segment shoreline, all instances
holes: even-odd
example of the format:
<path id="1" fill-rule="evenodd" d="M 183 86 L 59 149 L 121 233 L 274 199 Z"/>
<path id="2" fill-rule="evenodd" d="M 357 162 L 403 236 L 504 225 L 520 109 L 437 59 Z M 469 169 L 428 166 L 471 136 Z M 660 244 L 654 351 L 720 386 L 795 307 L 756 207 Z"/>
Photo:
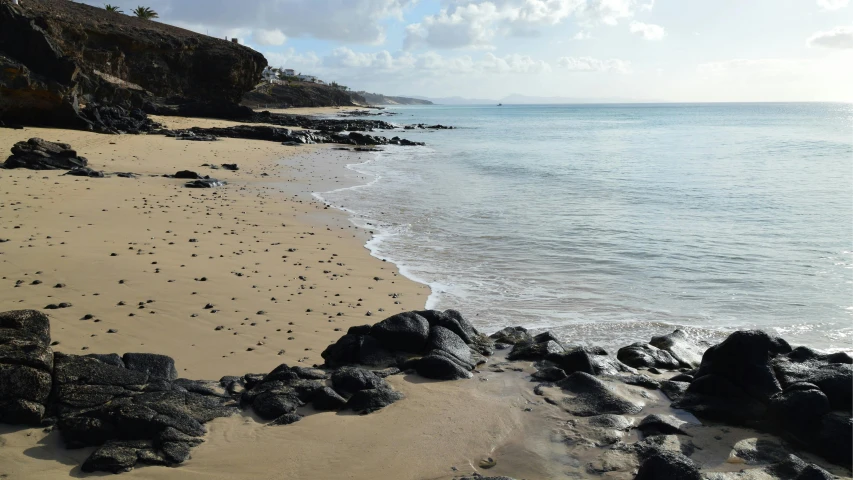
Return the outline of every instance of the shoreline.
<path id="1" fill-rule="evenodd" d="M 370 230 L 355 226 L 345 211 L 333 209 L 313 197 L 320 187 L 357 184 L 359 177 L 344 173 L 354 154 L 322 146 L 286 147 L 274 142 L 228 139 L 211 142 L 189 142 L 158 135 L 110 136 L 76 131 L 29 129 L 0 132 L 0 151 L 31 135 L 69 142 L 98 169 L 138 172 L 139 179 L 72 177 L 56 171 L 0 170 L 6 201 L 0 202 L 0 239 L 0 266 L 3 270 L 2 310 L 43 309 L 45 304 L 68 301 L 71 307 L 49 311 L 55 351 L 74 354 L 148 352 L 172 356 L 182 378 L 207 378 L 268 372 L 281 364 L 308 366 L 324 363 L 319 353 L 353 326 L 376 323 L 396 313 L 422 309 L 431 292 L 428 287 L 404 277 L 397 266 L 365 252 Z M 667 382 L 677 370 L 622 378 L 601 372 L 608 388 L 640 408 L 623 411 L 628 425 L 615 433 L 591 427 L 588 419 L 565 410 L 574 399 L 540 377 L 546 370 L 540 353 L 507 361 L 519 345 L 506 345 L 464 379 L 438 382 L 408 371 L 387 377 L 388 384 L 405 398 L 367 416 L 302 408 L 303 418 L 293 425 L 271 426 L 250 409 L 210 422 L 203 442 L 179 468 L 141 466 L 123 475 L 133 478 L 249 478 L 275 471 L 284 478 L 364 478 L 451 479 L 470 474 L 501 475 L 527 479 L 574 478 L 633 479 L 637 470 L 636 449 L 659 448 L 636 428 L 648 413 L 675 415 L 687 421 L 688 441 L 669 434 L 662 448 L 682 450 L 693 445 L 704 468 L 720 474 L 744 469 L 740 456 L 732 460 L 732 445 L 742 439 L 777 442 L 776 438 L 756 430 L 705 422 L 670 406 L 663 388 L 647 388 Z M 16 478 L 61 478 L 80 475 L 80 466 L 95 449 L 67 450 L 57 430 L 1 425 L 0 474 Z M 161 176 L 184 168 L 212 174 L 230 184 L 216 189 L 186 189 L 179 180 Z M 238 172 L 199 166 L 237 161 Z M 195 119 L 163 117 L 164 123 L 196 123 Z M 793 450 L 809 462 L 819 462 L 814 455 Z M 536 341 L 553 349 L 549 334 Z M 597 378 L 579 371 L 569 378 Z M 849 477 L 849 471 L 829 466 L 837 474 Z M 608 368 L 613 359 L 595 359 Z"/>

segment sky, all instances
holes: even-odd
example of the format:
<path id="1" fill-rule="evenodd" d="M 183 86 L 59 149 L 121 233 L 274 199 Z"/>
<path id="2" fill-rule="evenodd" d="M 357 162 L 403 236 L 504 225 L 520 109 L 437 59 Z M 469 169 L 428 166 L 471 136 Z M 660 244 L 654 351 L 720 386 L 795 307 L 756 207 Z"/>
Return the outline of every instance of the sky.
<path id="1" fill-rule="evenodd" d="M 499 99 L 511 94 L 546 97 L 686 102 L 754 101 L 853 101 L 853 7 L 850 0 L 129 0 L 111 0 L 127 13 L 142 2 L 159 13 L 159 21 L 213 36 L 239 38 L 240 42 L 264 54 L 271 65 L 289 68 L 359 90 L 395 95 Z M 87 0 L 82 2 L 101 7 L 104 2 Z"/>

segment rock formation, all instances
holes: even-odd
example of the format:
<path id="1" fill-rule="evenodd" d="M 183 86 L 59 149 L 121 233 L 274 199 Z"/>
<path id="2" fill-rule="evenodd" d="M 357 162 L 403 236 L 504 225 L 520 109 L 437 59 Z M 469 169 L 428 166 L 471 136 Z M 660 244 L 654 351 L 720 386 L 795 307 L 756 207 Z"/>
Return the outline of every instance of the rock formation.
<path id="1" fill-rule="evenodd" d="M 11 149 L 12 154 L 1 166 L 7 169 L 23 168 L 35 170 L 61 170 L 86 169 L 88 162 L 86 158 L 78 156 L 76 151 L 68 144 L 51 142 L 38 138 L 32 138 L 27 141 L 17 142 Z"/>
<path id="2" fill-rule="evenodd" d="M 129 109 L 142 107 L 143 103 L 154 98 L 166 98 L 175 103 L 236 104 L 258 81 L 267 62 L 261 54 L 241 45 L 152 21 L 145 20 L 66 0 L 29 0 L 18 5 L 7 2 L 0 3 L 0 119 L 6 122 L 102 130 L 93 115 L 81 114 L 80 105 L 104 104 Z"/>

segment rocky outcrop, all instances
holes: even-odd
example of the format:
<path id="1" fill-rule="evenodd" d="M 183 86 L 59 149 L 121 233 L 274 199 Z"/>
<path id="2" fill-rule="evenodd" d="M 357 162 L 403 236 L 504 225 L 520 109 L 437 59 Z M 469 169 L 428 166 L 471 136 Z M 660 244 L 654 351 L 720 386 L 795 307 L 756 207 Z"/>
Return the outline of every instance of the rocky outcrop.
<path id="1" fill-rule="evenodd" d="M 50 347 L 50 328 L 48 318 L 39 312 L 30 310 L 0 313 L 0 423 L 39 425 L 44 415 L 51 390 L 54 361 L 53 353 Z"/>
<path id="2" fill-rule="evenodd" d="M 412 369 L 427 378 L 446 380 L 470 378 L 471 372 L 477 364 L 484 362 L 483 355 L 492 354 L 491 340 L 478 332 L 459 312 L 452 310 L 440 311 L 429 310 L 399 313 L 376 324 L 350 328 L 347 334 L 321 353 L 328 366 L 333 367 L 348 365 L 365 365 L 373 367 L 396 367 L 403 370 Z"/>
<path id="3" fill-rule="evenodd" d="M 189 130 L 162 130 L 160 133 L 177 138 L 188 137 L 217 138 L 219 137 L 274 141 L 289 145 L 296 145 L 330 143 L 364 146 L 389 145 L 415 146 L 424 145 L 424 142 L 415 142 L 395 137 L 389 139 L 385 137 L 352 132 L 347 134 L 324 131 L 297 130 L 264 125 L 238 125 L 230 127 L 217 127 L 205 128 L 195 127 Z"/>
<path id="4" fill-rule="evenodd" d="M 242 97 L 242 105 L 254 108 L 280 108 L 303 107 L 350 106 L 368 103 L 361 95 L 328 85 L 293 80 L 283 84 L 276 84 L 262 83 Z"/>
<path id="5" fill-rule="evenodd" d="M 7 2 L 0 3 L 0 117 L 5 122 L 99 129 L 86 115 L 80 115 L 80 105 L 106 104 L 132 109 L 153 98 L 166 98 L 175 103 L 197 102 L 219 104 L 235 104 L 257 84 L 266 61 L 261 54 L 243 46 L 156 22 L 107 11 L 103 9 L 65 0 L 30 0 L 17 5 Z"/>
<path id="6" fill-rule="evenodd" d="M 833 462 L 849 466 L 853 461 L 853 421 L 851 417 L 851 399 L 853 395 L 853 359 L 845 354 L 825 355 L 803 347 L 794 349 L 784 340 L 759 331 L 740 331 L 732 334 L 723 342 L 705 351 L 700 367 L 681 398 L 674 403 L 675 407 L 689 410 L 699 416 L 729 423 L 751 425 L 779 432 L 799 446 L 813 451 Z"/>
<path id="7" fill-rule="evenodd" d="M 38 138 L 32 138 L 25 142 L 17 142 L 11 149 L 12 155 L 1 165 L 7 169 L 23 168 L 35 170 L 71 170 L 77 168 L 86 168 L 88 162 L 86 158 L 78 156 L 76 151 L 68 144 L 51 142 Z"/>

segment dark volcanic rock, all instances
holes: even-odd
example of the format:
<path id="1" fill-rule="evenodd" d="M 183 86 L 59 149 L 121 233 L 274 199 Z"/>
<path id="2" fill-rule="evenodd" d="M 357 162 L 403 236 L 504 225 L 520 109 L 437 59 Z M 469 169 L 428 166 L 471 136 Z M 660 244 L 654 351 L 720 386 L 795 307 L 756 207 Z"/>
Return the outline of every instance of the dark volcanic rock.
<path id="1" fill-rule="evenodd" d="M 79 176 L 95 178 L 104 178 L 104 172 L 94 170 L 88 167 L 74 167 L 64 175 Z"/>
<path id="2" fill-rule="evenodd" d="M 782 389 L 769 363 L 770 359 L 777 355 L 787 353 L 791 351 L 790 345 L 782 339 L 777 337 L 772 337 L 761 331 L 739 331 L 732 334 L 723 342 L 710 348 L 705 352 L 702 362 L 696 375 L 697 380 L 706 375 L 719 375 L 727 379 L 750 396 L 760 400 L 767 401 L 772 395 L 781 391 Z"/>
<path id="3" fill-rule="evenodd" d="M 152 96 L 187 101 L 221 104 L 236 104 L 244 94 L 255 86 L 267 62 L 261 54 L 241 45 L 192 32 L 158 22 L 113 13 L 97 7 L 61 0 L 40 0 L 13 6 L 10 1 L 0 3 L 0 98 L 4 121 L 85 129 L 101 129 L 97 116 L 110 131 L 110 120 L 103 111 L 80 114 L 78 105 L 82 102 L 88 105 L 102 104 L 129 109 L 140 106 Z M 115 129 L 133 133 L 127 124 Z"/>
<path id="4" fill-rule="evenodd" d="M 642 463 L 638 472 L 633 480 L 702 480 L 702 476 L 697 465 L 691 460 L 685 456 L 678 453 L 661 451 L 649 457 Z"/>
<path id="5" fill-rule="evenodd" d="M 660 382 L 660 389 L 668 398 L 674 402 L 679 400 L 682 398 L 690 384 L 689 382 L 684 382 L 668 380 Z"/>
<path id="6" fill-rule="evenodd" d="M 650 345 L 667 352 L 684 367 L 690 368 L 694 368 L 700 365 L 704 351 L 706 350 L 707 346 L 698 344 L 690 340 L 687 335 L 681 329 L 677 329 L 671 333 L 666 335 L 651 337 Z"/>
<path id="7" fill-rule="evenodd" d="M 427 346 L 427 350 L 439 350 L 452 357 L 458 363 L 464 366 L 469 370 L 473 369 L 475 365 L 470 348 L 462 338 L 452 331 L 442 326 L 433 326 L 430 330 Z"/>
<path id="8" fill-rule="evenodd" d="M 459 361 L 458 359 L 442 350 L 434 350 L 426 356 L 418 360 L 416 364 L 416 371 L 423 377 L 441 380 L 454 380 L 472 378 L 470 370 L 474 366 Z"/>
<path id="9" fill-rule="evenodd" d="M 564 352 L 564 348 L 558 342 L 548 339 L 539 343 L 534 340 L 524 342 L 516 343 L 506 358 L 512 360 L 541 360 L 552 354 L 558 354 Z"/>
<path id="10" fill-rule="evenodd" d="M 371 329 L 370 335 L 378 340 L 387 348 L 406 352 L 417 353 L 424 349 L 428 338 L 430 325 L 426 319 L 414 312 L 405 312 L 390 317 L 374 325 Z"/>
<path id="11" fill-rule="evenodd" d="M 825 355 L 805 347 L 799 347 L 787 355 L 780 355 L 775 358 L 771 365 L 783 389 L 801 382 L 813 383 L 827 396 L 833 409 L 849 409 L 853 403 L 853 365 L 847 362 L 848 357 Z"/>
<path id="12" fill-rule="evenodd" d="M 368 414 L 383 408 L 395 402 L 404 398 L 403 394 L 387 387 L 380 387 L 380 388 L 360 390 L 353 395 L 347 402 L 347 407 L 360 414 Z"/>
<path id="13" fill-rule="evenodd" d="M 590 416 L 606 414 L 636 414 L 642 410 L 643 405 L 632 400 L 619 393 L 613 387 L 593 376 L 582 372 L 577 372 L 570 375 L 565 379 L 554 384 L 572 395 L 563 400 L 563 406 L 570 413 L 580 416 Z"/>
<path id="14" fill-rule="evenodd" d="M 641 420 L 637 427 L 645 436 L 659 435 L 678 434 L 687 435 L 681 428 L 686 422 L 681 421 L 670 415 L 653 414 L 647 416 Z"/>
<path id="15" fill-rule="evenodd" d="M 567 377 L 566 372 L 562 369 L 558 367 L 546 367 L 536 371 L 532 376 L 532 378 L 540 381 L 551 382 L 555 382 L 563 379 Z"/>
<path id="16" fill-rule="evenodd" d="M 342 367 L 333 373 L 331 378 L 333 386 L 336 391 L 349 395 L 351 395 L 361 390 L 377 388 L 386 385 L 383 379 L 377 376 L 372 371 L 354 367 Z"/>
<path id="17" fill-rule="evenodd" d="M 70 170 L 76 168 L 85 168 L 88 162 L 85 158 L 79 157 L 69 144 L 49 142 L 39 138 L 32 138 L 25 142 L 18 142 L 11 148 L 12 154 L 2 166 L 7 169 L 20 168 L 39 170 Z"/>
<path id="18" fill-rule="evenodd" d="M 673 403 L 674 407 L 687 409 L 699 416 L 730 423 L 746 424 L 781 432 L 787 439 L 832 461 L 844 465 L 853 463 L 851 443 L 851 391 L 853 387 L 849 357 L 845 355 L 828 355 L 803 347 L 793 350 L 784 340 L 756 331 L 741 331 L 732 334 L 720 344 L 708 349 L 703 357 L 700 367 L 682 397 Z"/>
<path id="19" fill-rule="evenodd" d="M 0 423 L 38 425 L 44 416 L 48 399 L 52 386 L 52 374 L 54 365 L 53 354 L 49 346 L 50 342 L 49 319 L 43 314 L 32 309 L 0 313 Z"/>
<path id="20" fill-rule="evenodd" d="M 172 175 L 173 178 L 182 179 L 202 179 L 207 178 L 196 172 L 188 170 L 181 170 Z"/>
<path id="21" fill-rule="evenodd" d="M 619 349 L 617 353 L 618 360 L 632 367 L 639 368 L 654 368 L 670 370 L 679 368 L 682 365 L 668 352 L 657 348 L 649 344 L 639 343 L 634 344 Z"/>
<path id="22" fill-rule="evenodd" d="M 512 345 L 519 343 L 529 342 L 533 341 L 533 337 L 528 332 L 525 328 L 519 326 L 517 327 L 507 327 L 489 336 L 497 343 L 502 343 Z"/>
<path id="23" fill-rule="evenodd" d="M 184 187 L 193 188 L 213 188 L 225 185 L 225 182 L 216 179 L 208 178 L 190 181 L 186 183 Z"/>
<path id="24" fill-rule="evenodd" d="M 145 373 L 150 377 L 168 380 L 175 380 L 178 376 L 173 359 L 164 355 L 151 354 L 145 353 L 126 353 L 122 358 L 124 364 L 127 369 Z"/>

